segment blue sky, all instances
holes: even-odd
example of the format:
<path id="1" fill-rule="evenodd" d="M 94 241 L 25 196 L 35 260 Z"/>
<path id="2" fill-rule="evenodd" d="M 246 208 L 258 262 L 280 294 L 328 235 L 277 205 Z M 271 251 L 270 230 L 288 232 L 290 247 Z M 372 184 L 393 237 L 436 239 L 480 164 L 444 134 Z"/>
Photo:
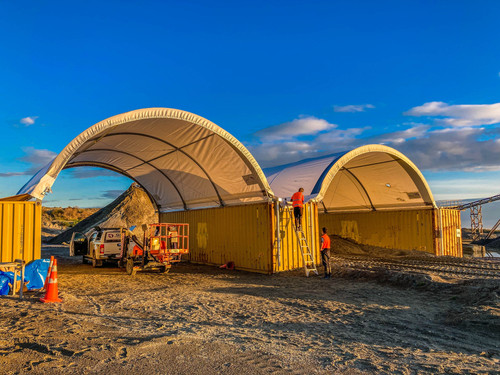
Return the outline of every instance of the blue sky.
<path id="1" fill-rule="evenodd" d="M 83 130 L 108 117 L 131 110 L 148 107 L 169 107 L 190 111 L 211 120 L 241 140 L 264 167 L 340 151 L 370 143 L 384 143 L 406 154 L 424 173 L 437 199 L 479 198 L 500 193 L 500 61 L 499 1 L 347 1 L 254 1 L 250 2 L 186 1 L 121 1 L 49 2 L 0 0 L 0 119 L 4 141 L 0 150 L 0 196 L 14 195 L 30 176 Z M 129 180 L 102 170 L 63 171 L 53 187 L 54 193 L 43 201 L 46 205 L 103 206 L 130 184 Z"/>

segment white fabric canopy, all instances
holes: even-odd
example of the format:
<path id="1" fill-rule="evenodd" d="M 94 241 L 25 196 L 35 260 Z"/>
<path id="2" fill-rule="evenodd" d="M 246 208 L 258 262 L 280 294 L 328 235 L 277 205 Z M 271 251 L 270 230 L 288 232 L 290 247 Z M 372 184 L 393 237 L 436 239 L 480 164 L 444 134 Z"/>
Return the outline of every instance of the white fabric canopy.
<path id="1" fill-rule="evenodd" d="M 109 118 L 90 127 L 70 142 L 56 158 L 38 173 L 20 190 L 18 194 L 26 193 L 41 200 L 51 187 L 61 170 L 81 166 L 94 166 L 113 170 L 132 179 L 141 185 L 150 195 L 161 212 L 267 201 L 273 194 L 260 167 L 248 150 L 235 138 L 221 128 L 206 119 L 188 112 L 165 108 L 150 108 L 129 112 Z"/>
<path id="2" fill-rule="evenodd" d="M 351 211 L 435 207 L 434 199 L 425 179 L 416 166 L 405 156 L 396 150 L 386 146 L 378 145 L 367 145 L 348 152 L 344 152 L 272 168 L 264 169 L 273 192 L 278 196 L 289 199 L 301 186 L 307 199 L 321 202 L 325 211 Z"/>

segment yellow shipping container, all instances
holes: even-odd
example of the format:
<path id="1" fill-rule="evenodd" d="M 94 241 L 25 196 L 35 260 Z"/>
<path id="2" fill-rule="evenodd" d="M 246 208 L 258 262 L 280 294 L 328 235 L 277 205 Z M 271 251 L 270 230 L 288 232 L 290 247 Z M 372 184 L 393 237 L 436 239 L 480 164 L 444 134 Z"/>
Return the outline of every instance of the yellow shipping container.
<path id="1" fill-rule="evenodd" d="M 273 272 L 280 272 L 300 268 L 304 265 L 299 243 L 294 228 L 294 222 L 293 211 L 290 207 L 284 208 L 280 208 L 279 213 L 276 210 L 276 204 L 273 204 L 274 220 L 272 221 L 273 225 Z M 321 258 L 319 248 L 319 238 L 320 236 L 318 224 L 317 205 L 314 203 L 308 203 L 304 205 L 302 225 L 309 247 L 315 259 L 316 265 L 320 264 Z M 276 223 L 279 222 L 279 235 L 276 229 Z"/>
<path id="2" fill-rule="evenodd" d="M 160 213 L 160 221 L 164 223 L 190 223 L 190 249 L 189 260 L 193 262 L 211 265 L 220 265 L 233 260 L 237 269 L 270 274 L 302 267 L 303 263 L 299 246 L 293 227 L 293 213 L 287 208 L 278 210 L 274 203 L 262 203 L 248 205 L 164 213 Z M 315 204 L 310 203 L 305 206 L 303 226 L 309 245 L 313 247 L 316 261 L 320 260 L 319 249 L 319 236 L 317 222 L 317 209 Z M 276 229 L 279 217 L 279 231 Z"/>
<path id="3" fill-rule="evenodd" d="M 462 256 L 460 230 L 460 211 L 449 209 L 419 209 L 415 210 L 381 211 L 350 213 L 319 214 L 319 226 L 329 228 L 329 233 L 338 235 L 343 238 L 351 239 L 359 243 L 392 249 L 415 250 L 427 252 L 437 255 L 445 255 Z"/>
<path id="4" fill-rule="evenodd" d="M 23 259 L 27 262 L 41 258 L 41 221 L 42 209 L 41 202 L 25 201 L 0 201 L 0 262 L 12 262 L 16 259 Z"/>
<path id="5" fill-rule="evenodd" d="M 214 265 L 220 265 L 232 260 L 238 269 L 266 273 L 270 273 L 272 260 L 270 249 L 272 245 L 271 220 L 271 206 L 266 203 L 257 204 L 174 212 L 160 214 L 160 221 L 166 223 L 188 223 L 190 227 L 190 248 L 189 259 L 193 262 Z"/>
<path id="6" fill-rule="evenodd" d="M 435 243 L 435 255 L 450 256 L 463 257 L 460 210 L 445 208 L 435 209 L 434 211 Z"/>

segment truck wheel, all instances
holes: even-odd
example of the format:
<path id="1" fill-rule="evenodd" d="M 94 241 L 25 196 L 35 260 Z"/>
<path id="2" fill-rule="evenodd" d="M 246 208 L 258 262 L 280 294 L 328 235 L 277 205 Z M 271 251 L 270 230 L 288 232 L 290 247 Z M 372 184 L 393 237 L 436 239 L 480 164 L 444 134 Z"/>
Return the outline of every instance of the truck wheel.
<path id="1" fill-rule="evenodd" d="M 97 260 L 94 252 L 92 259 L 92 265 L 95 269 L 95 267 L 100 267 L 102 266 L 102 262 L 101 260 Z"/>
<path id="2" fill-rule="evenodd" d="M 133 259 L 127 259 L 126 266 L 126 273 L 129 275 L 133 275 L 135 274 L 134 269 L 134 263 Z"/>

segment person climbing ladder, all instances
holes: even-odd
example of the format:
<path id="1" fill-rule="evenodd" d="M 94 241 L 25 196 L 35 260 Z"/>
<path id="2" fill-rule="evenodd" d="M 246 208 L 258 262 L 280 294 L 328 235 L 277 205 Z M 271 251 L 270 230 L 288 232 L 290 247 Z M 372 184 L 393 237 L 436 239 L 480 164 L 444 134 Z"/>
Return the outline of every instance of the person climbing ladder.
<path id="1" fill-rule="evenodd" d="M 301 220 L 303 211 L 304 197 L 303 192 L 304 190 L 301 186 L 297 192 L 292 195 L 291 199 L 294 213 L 295 223 L 296 230 L 300 230 L 302 229 L 301 224 Z"/>

